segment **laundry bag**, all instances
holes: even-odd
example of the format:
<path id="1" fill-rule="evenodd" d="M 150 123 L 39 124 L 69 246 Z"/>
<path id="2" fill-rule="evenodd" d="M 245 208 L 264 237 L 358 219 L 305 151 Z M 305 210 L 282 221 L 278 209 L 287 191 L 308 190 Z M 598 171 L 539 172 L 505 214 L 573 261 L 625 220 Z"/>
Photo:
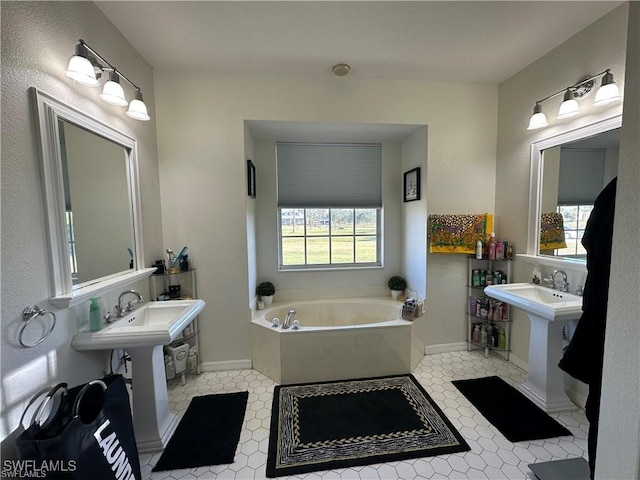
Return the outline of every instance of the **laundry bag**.
<path id="1" fill-rule="evenodd" d="M 123 376 L 114 374 L 68 389 L 64 382 L 56 386 L 46 395 L 31 424 L 16 440 L 18 454 L 21 460 L 32 460 L 35 469 L 43 473 L 46 479 L 116 480 L 141 480 L 140 467 L 127 389 Z M 40 421 L 45 411 L 49 411 L 46 420 Z"/>

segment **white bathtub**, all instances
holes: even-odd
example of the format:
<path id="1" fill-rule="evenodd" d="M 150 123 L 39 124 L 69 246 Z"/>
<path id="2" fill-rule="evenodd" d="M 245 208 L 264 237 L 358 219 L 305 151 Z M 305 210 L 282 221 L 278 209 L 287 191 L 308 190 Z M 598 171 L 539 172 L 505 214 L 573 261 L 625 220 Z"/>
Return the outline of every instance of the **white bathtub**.
<path id="1" fill-rule="evenodd" d="M 358 378 L 410 373 L 424 356 L 426 335 L 424 315 L 413 322 L 401 319 L 402 304 L 391 299 L 366 297 L 279 302 L 264 310 L 256 312 L 251 327 L 253 368 L 279 383 L 283 384 Z M 277 316 L 283 324 L 287 313 L 291 308 L 297 312 L 292 318 L 300 321 L 301 328 L 297 330 L 277 328 L 272 328 L 272 319 Z"/>

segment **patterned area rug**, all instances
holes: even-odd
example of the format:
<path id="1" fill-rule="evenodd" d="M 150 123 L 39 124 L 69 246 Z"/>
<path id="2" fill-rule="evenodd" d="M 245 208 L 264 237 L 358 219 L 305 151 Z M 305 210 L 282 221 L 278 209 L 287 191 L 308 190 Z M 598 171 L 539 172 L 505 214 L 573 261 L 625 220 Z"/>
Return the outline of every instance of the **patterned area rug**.
<path id="1" fill-rule="evenodd" d="M 266 473 L 269 478 L 309 472 L 452 453 L 470 450 L 468 445 L 439 408 L 412 375 L 308 384 L 275 386 Z"/>

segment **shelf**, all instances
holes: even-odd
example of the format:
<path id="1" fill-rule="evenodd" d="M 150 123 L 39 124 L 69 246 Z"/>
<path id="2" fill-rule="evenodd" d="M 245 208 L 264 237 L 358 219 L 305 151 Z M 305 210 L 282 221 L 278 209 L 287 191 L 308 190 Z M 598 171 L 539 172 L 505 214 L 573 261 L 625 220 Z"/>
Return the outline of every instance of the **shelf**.
<path id="1" fill-rule="evenodd" d="M 508 319 L 496 320 L 485 317 L 480 317 L 470 313 L 466 313 L 467 316 L 475 319 L 480 320 L 486 323 L 492 323 L 490 322 L 497 323 L 512 323 L 512 320 Z"/>
<path id="2" fill-rule="evenodd" d="M 468 350 L 479 349 L 483 349 L 485 357 L 492 351 L 504 358 L 502 359 L 508 360 L 510 349 L 512 321 L 509 317 L 510 311 L 508 308 L 502 313 L 506 315 L 506 318 L 495 319 L 490 316 L 481 316 L 475 314 L 475 300 L 473 304 L 469 303 L 471 299 L 482 299 L 483 306 L 487 301 L 483 290 L 488 286 L 491 286 L 494 282 L 482 285 L 473 285 L 474 276 L 473 272 L 477 270 L 485 270 L 489 272 L 498 271 L 505 275 L 508 283 L 512 277 L 512 259 L 491 260 L 487 258 L 477 259 L 473 255 L 468 256 L 467 281 L 467 305 L 465 309 L 467 328 L 467 340 Z M 488 326 L 492 324 L 504 332 L 504 348 L 495 347 L 487 343 L 479 342 L 472 340 L 472 331 L 475 324 Z M 485 304 L 488 312 L 489 306 Z M 495 278 L 491 274 L 489 278 Z M 499 305 L 495 302 L 494 306 Z"/>
<path id="3" fill-rule="evenodd" d="M 156 277 L 170 276 L 175 275 L 188 274 L 193 272 L 198 269 L 194 268 L 193 268 L 192 269 L 184 271 L 180 271 L 173 273 L 169 273 L 169 272 L 165 270 L 165 272 L 161 273 L 154 273 L 153 276 Z"/>

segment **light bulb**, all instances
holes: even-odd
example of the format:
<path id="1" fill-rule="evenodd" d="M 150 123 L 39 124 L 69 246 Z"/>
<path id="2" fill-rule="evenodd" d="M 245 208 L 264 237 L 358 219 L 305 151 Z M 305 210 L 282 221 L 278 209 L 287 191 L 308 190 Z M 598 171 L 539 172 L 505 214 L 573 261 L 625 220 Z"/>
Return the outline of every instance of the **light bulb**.
<path id="1" fill-rule="evenodd" d="M 135 93 L 135 98 L 131 101 L 129 105 L 129 109 L 127 110 L 126 115 L 137 120 L 144 121 L 150 120 L 150 116 L 148 115 L 146 105 L 144 104 L 141 92 L 138 89 Z"/>
<path id="2" fill-rule="evenodd" d="M 82 85 L 94 87 L 98 86 L 99 82 L 96 77 L 94 68 L 91 62 L 85 57 L 78 55 L 74 55 L 69 62 L 68 68 L 65 73 L 67 77 Z"/>
<path id="3" fill-rule="evenodd" d="M 564 100 L 559 109 L 557 117 L 559 119 L 569 118 L 578 114 L 580 110 L 578 102 L 574 99 L 573 92 L 568 88 L 564 96 Z"/>
<path id="4" fill-rule="evenodd" d="M 533 114 L 530 119 L 529 125 L 527 130 L 533 130 L 541 128 L 547 126 L 548 124 L 545 114 L 541 111 L 541 107 L 540 103 L 536 103 L 534 109 Z"/>
<path id="5" fill-rule="evenodd" d="M 125 97 L 123 89 L 119 82 L 119 75 L 114 71 L 110 73 L 109 79 L 104 85 L 102 93 L 100 94 L 100 98 L 107 103 L 118 106 L 125 106 L 129 104 Z"/>

